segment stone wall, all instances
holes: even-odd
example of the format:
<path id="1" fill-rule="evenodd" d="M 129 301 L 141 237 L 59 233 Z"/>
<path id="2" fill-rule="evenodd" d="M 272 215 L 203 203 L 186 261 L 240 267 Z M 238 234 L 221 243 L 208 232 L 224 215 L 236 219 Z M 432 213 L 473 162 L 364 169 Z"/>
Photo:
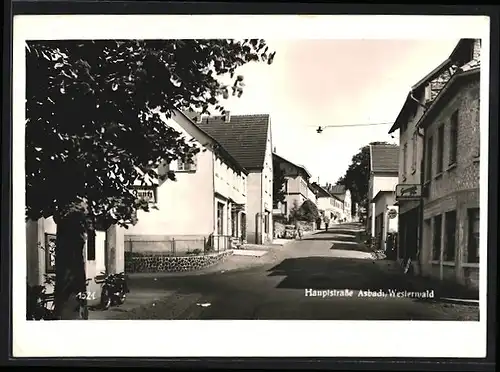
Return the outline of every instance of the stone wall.
<path id="1" fill-rule="evenodd" d="M 125 271 L 128 273 L 139 273 L 176 272 L 183 272 L 200 270 L 216 264 L 225 260 L 228 256 L 232 254 L 232 250 L 228 250 L 223 252 L 210 254 L 179 257 L 174 257 L 160 254 L 142 254 L 126 252 L 125 259 Z"/>

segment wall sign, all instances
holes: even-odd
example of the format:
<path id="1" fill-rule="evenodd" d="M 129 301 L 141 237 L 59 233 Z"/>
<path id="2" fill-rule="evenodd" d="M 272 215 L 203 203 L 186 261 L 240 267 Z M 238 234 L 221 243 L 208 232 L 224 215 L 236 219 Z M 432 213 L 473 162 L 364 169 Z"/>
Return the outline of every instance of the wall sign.
<path id="1" fill-rule="evenodd" d="M 397 184 L 395 192 L 396 200 L 420 200 L 422 196 L 422 188 L 420 184 Z"/>
<path id="2" fill-rule="evenodd" d="M 398 213 L 395 209 L 390 209 L 388 212 L 388 217 L 389 219 L 393 219 L 397 217 Z"/>
<path id="3" fill-rule="evenodd" d="M 157 203 L 157 188 L 155 187 L 135 187 L 136 192 L 139 199 L 147 201 L 149 203 L 153 204 Z"/>

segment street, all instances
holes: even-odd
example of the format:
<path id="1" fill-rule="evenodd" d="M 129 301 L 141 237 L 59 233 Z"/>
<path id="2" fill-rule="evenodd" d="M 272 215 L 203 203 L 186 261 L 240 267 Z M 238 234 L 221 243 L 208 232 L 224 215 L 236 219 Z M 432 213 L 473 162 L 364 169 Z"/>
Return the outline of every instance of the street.
<path id="1" fill-rule="evenodd" d="M 413 289 L 408 278 L 392 267 L 388 261 L 376 260 L 357 239 L 354 225 L 338 225 L 328 232 L 322 231 L 273 249 L 266 256 L 271 257 L 262 264 L 241 270 L 193 275 L 172 275 L 152 274 L 134 277 L 130 281 L 131 296 L 140 294 L 151 297 L 151 303 L 131 308 L 119 308 L 106 312 L 94 311 L 91 319 L 221 319 L 316 320 L 478 320 L 479 307 L 443 303 L 410 297 Z"/>

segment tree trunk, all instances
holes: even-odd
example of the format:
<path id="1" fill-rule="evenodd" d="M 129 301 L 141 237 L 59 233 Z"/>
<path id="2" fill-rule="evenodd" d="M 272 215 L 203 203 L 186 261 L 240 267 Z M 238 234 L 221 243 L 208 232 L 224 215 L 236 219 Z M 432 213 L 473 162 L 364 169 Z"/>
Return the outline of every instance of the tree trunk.
<path id="1" fill-rule="evenodd" d="M 86 290 L 86 278 L 84 256 L 83 256 L 87 233 L 87 227 L 85 215 L 82 211 L 75 211 L 58 216 L 57 221 L 57 237 L 55 253 L 55 264 L 56 268 L 55 287 L 54 293 L 55 311 L 58 319 L 67 320 L 86 319 L 87 308 L 86 307 L 86 300 L 79 299 L 79 294 L 85 294 Z"/>

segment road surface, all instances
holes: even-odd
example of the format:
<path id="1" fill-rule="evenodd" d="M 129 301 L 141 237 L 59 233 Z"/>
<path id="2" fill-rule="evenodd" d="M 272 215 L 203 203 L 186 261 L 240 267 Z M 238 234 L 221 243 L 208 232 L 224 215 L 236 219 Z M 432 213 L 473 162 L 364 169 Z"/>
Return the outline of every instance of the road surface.
<path id="1" fill-rule="evenodd" d="M 290 243 L 273 251 L 268 262 L 260 266 L 238 271 L 187 276 L 176 276 L 148 275 L 130 280 L 131 292 L 156 297 L 149 305 L 121 312 L 117 310 L 96 318 L 107 319 L 221 319 L 246 320 L 250 319 L 285 320 L 299 319 L 324 320 L 478 320 L 478 307 L 446 304 L 416 298 L 406 277 L 393 269 L 383 260 L 373 260 L 371 255 L 356 239 L 350 225 L 340 225 L 327 233 L 321 232 Z"/>

